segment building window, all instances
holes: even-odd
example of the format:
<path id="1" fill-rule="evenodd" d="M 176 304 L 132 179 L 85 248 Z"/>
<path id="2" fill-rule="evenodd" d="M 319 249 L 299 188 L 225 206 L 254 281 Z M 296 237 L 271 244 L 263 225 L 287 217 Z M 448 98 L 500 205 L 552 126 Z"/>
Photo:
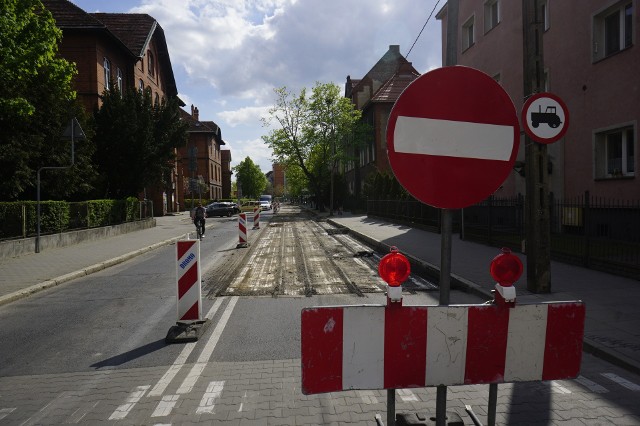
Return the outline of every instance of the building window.
<path id="1" fill-rule="evenodd" d="M 548 2 L 547 0 L 543 0 L 540 5 L 541 9 L 541 12 L 544 24 L 544 31 L 547 31 L 550 27 L 549 11 Z"/>
<path id="2" fill-rule="evenodd" d="M 121 69 L 119 68 L 117 68 L 116 77 L 117 75 L 117 87 L 118 91 L 122 94 L 123 90 L 123 74 Z"/>
<path id="3" fill-rule="evenodd" d="M 599 60 L 614 54 L 624 49 L 631 47 L 633 42 L 633 7 L 631 2 L 627 1 L 617 3 L 611 7 L 594 16 L 593 27 L 594 34 L 593 35 L 594 60 Z"/>
<path id="4" fill-rule="evenodd" d="M 142 92 L 144 92 L 144 87 L 145 89 L 144 83 L 142 79 L 139 79 L 139 90 Z"/>
<path id="5" fill-rule="evenodd" d="M 625 127 L 608 130 L 596 133 L 595 138 L 595 142 L 596 178 L 612 178 L 635 175 L 635 130 L 633 125 Z"/>
<path id="6" fill-rule="evenodd" d="M 153 53 L 150 51 L 148 51 L 147 54 L 148 64 L 147 69 L 148 67 L 148 74 L 152 76 L 156 75 L 155 74 L 155 63 Z"/>
<path id="7" fill-rule="evenodd" d="M 158 94 L 158 93 L 155 94 L 154 105 L 155 107 L 159 107 L 160 103 L 160 98 Z"/>
<path id="8" fill-rule="evenodd" d="M 111 72 L 111 64 L 109 60 L 105 57 L 103 61 L 104 75 L 104 82 L 105 90 L 110 90 Z"/>
<path id="9" fill-rule="evenodd" d="M 474 16 L 473 16 L 463 24 L 462 29 L 462 49 L 463 51 L 473 46 L 475 40 L 474 35 Z"/>
<path id="10" fill-rule="evenodd" d="M 489 32 L 492 29 L 499 23 L 499 0 L 486 0 L 484 6 L 484 29 L 485 33 Z"/>

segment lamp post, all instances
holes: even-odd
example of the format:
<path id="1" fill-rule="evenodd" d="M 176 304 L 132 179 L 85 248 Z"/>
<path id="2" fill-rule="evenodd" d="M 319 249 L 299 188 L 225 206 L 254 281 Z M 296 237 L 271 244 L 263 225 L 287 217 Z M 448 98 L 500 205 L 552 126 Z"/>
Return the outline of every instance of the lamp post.
<path id="1" fill-rule="evenodd" d="M 74 117 L 69 124 L 62 135 L 71 138 L 71 164 L 67 166 L 52 166 L 39 168 L 37 172 L 37 229 L 35 249 L 36 254 L 40 252 L 41 215 L 41 190 L 40 192 L 41 184 L 41 171 L 47 169 L 64 169 L 72 167 L 74 165 L 75 151 L 75 139 L 85 139 L 85 135 L 77 119 Z"/>

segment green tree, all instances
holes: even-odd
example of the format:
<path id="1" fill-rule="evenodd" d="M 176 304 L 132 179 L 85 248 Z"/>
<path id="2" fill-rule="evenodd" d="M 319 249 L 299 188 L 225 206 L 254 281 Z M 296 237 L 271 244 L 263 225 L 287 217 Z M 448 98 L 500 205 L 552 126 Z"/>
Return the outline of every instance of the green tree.
<path id="1" fill-rule="evenodd" d="M 75 66 L 57 56 L 59 42 L 62 36 L 51 14 L 39 0 L 0 0 L 0 199 L 16 199 L 35 196 L 36 171 L 42 166 L 65 166 L 70 164 L 70 143 L 61 136 L 72 117 L 77 116 L 83 124 L 81 109 L 75 99 L 76 95 L 71 86 L 71 81 L 76 72 Z M 90 143 L 77 144 L 76 168 L 65 171 L 48 171 L 44 173 L 42 186 L 45 196 L 56 197 L 67 197 L 90 189 L 90 182 L 94 176 L 92 167 L 87 161 L 91 155 L 92 147 Z"/>
<path id="2" fill-rule="evenodd" d="M 264 190 L 267 186 L 267 181 L 266 177 L 262 172 L 259 166 L 254 163 L 248 155 L 243 161 L 233 168 L 235 173 L 239 188 L 241 189 L 242 197 L 257 198 Z"/>
<path id="3" fill-rule="evenodd" d="M 272 150 L 276 160 L 291 165 L 295 164 L 306 177 L 309 188 L 317 197 L 318 206 L 322 207 L 323 201 L 327 200 L 327 183 L 330 179 L 331 174 L 339 162 L 349 160 L 349 147 L 360 143 L 354 136 L 359 125 L 361 114 L 348 99 L 341 96 L 339 87 L 329 83 L 317 83 L 312 89 L 311 95 L 307 96 L 306 89 L 302 89 L 299 95 L 294 95 L 284 87 L 275 90 L 277 97 L 275 106 L 269 111 L 269 117 L 263 122 L 266 127 L 275 124 L 275 128 L 262 138 Z"/>
<path id="4" fill-rule="evenodd" d="M 165 184 L 175 158 L 175 148 L 185 144 L 187 136 L 187 125 L 180 120 L 177 100 L 173 99 L 156 106 L 152 104 L 151 94 L 149 90 L 141 91 L 131 88 L 122 94 L 116 89 L 103 93 L 103 105 L 95 114 L 96 134 L 94 138 L 97 150 L 94 160 L 98 167 L 101 179 L 99 185 L 100 195 L 105 197 L 122 198 L 129 196 L 136 196 L 147 187 Z"/>

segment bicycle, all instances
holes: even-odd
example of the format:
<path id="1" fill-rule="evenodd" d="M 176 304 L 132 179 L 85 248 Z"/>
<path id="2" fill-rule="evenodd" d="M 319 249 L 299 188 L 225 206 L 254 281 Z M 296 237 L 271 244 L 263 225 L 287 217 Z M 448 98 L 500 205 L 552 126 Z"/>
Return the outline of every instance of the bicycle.
<path id="1" fill-rule="evenodd" d="M 196 237 L 198 240 L 202 240 L 203 235 L 202 228 L 202 222 L 198 220 L 195 220 L 196 232 Z"/>

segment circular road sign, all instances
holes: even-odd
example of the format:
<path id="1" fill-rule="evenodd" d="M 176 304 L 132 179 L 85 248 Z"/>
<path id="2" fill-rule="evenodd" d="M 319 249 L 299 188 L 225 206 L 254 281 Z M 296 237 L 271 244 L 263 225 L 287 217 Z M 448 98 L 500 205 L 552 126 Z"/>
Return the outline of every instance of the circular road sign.
<path id="1" fill-rule="evenodd" d="M 511 171 L 518 151 L 520 132 L 518 117 L 510 97 L 494 79 L 476 69 L 458 66 L 435 69 L 421 76 L 409 85 L 399 97 L 390 114 L 387 130 L 387 145 L 390 164 L 397 179 L 409 193 L 422 202 L 438 208 L 463 208 L 483 200 L 499 188 Z"/>
<path id="2" fill-rule="evenodd" d="M 566 104 L 556 95 L 549 93 L 539 93 L 530 97 L 524 104 L 521 117 L 525 132 L 534 140 L 540 143 L 549 144 L 557 141 L 563 137 L 568 129 L 569 123 L 569 113 Z"/>

